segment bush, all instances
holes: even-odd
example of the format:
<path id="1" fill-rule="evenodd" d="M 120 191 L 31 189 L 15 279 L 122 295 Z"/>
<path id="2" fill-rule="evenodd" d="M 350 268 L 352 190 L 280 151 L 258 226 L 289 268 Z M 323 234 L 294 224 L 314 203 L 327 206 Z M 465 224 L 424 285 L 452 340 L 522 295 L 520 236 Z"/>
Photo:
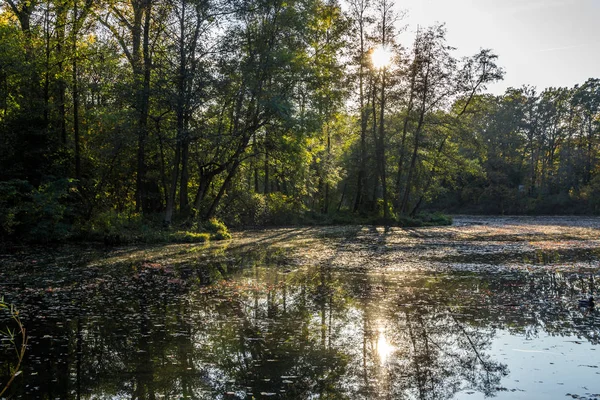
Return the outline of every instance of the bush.
<path id="1" fill-rule="evenodd" d="M 452 217 L 443 214 L 438 212 L 432 213 L 423 213 L 417 215 L 417 219 L 421 221 L 423 226 L 445 226 L 452 225 L 453 221 Z"/>
<path id="2" fill-rule="evenodd" d="M 0 236 L 4 238 L 8 237 L 36 242 L 48 242 L 64 240 L 72 235 L 72 226 L 74 221 L 76 198 L 77 191 L 75 181 L 71 179 L 51 180 L 35 189 L 28 181 L 16 180 L 0 182 Z"/>
<path id="3" fill-rule="evenodd" d="M 143 218 L 141 214 L 132 212 L 119 213 L 114 210 L 108 210 L 97 215 L 84 225 L 80 227 L 81 239 L 96 241 L 102 241 L 108 245 L 120 245 L 134 243 L 200 243 L 207 242 L 211 239 L 217 240 L 226 239 L 231 237 L 225 225 L 216 219 L 209 220 L 190 231 L 171 231 L 162 225 L 161 215 L 156 214 L 156 218 Z"/>
<path id="4" fill-rule="evenodd" d="M 27 181 L 19 180 L 13 180 L 5 182 L 0 182 L 0 237 L 5 237 L 22 234 L 26 229 L 24 226 L 27 221 L 27 211 L 30 207 L 25 205 L 32 202 L 32 195 L 34 188 Z"/>
<path id="5" fill-rule="evenodd" d="M 593 178 L 589 184 L 583 187 L 581 194 L 582 199 L 587 202 L 589 208 L 592 213 L 596 214 L 600 214 L 600 175 L 598 175 Z"/>
<path id="6" fill-rule="evenodd" d="M 481 208 L 481 212 L 488 214 L 501 214 L 501 215 L 518 213 L 519 204 L 518 197 L 518 190 L 505 185 L 497 184 L 499 185 L 491 185 L 485 188 L 481 195 L 478 202 Z"/>
<path id="7" fill-rule="evenodd" d="M 270 193 L 266 195 L 262 194 L 243 192 L 236 192 L 228 206 L 219 212 L 219 216 L 223 218 L 227 223 L 239 226 L 270 226 L 293 225 L 301 222 L 305 208 L 300 201 L 281 193 Z"/>
<path id="8" fill-rule="evenodd" d="M 401 227 L 421 227 L 425 224 L 424 223 L 421 219 L 405 216 L 399 216 L 397 219 L 397 225 Z"/>
<path id="9" fill-rule="evenodd" d="M 266 197 L 262 194 L 247 192 L 236 193 L 235 200 L 228 208 L 227 212 L 223 213 L 223 217 L 230 223 L 243 226 L 258 225 L 262 225 L 267 206 Z"/>
<path id="10" fill-rule="evenodd" d="M 158 238 L 148 236 L 156 236 L 156 229 L 152 229 L 146 226 L 141 214 L 132 212 L 124 212 L 120 213 L 115 210 L 107 210 L 95 215 L 89 220 L 78 227 L 82 239 L 97 241 L 103 241 L 107 244 L 112 245 L 124 244 L 139 241 L 146 242 L 158 241 Z"/>
<path id="11" fill-rule="evenodd" d="M 293 225 L 299 223 L 299 217 L 304 210 L 302 204 L 296 201 L 292 197 L 279 193 L 270 193 L 265 196 L 266 207 L 262 219 L 263 225 Z"/>
<path id="12" fill-rule="evenodd" d="M 199 243 L 208 242 L 212 236 L 207 233 L 198 233 L 186 231 L 178 231 L 171 234 L 169 238 L 171 242 L 180 243 Z"/>
<path id="13" fill-rule="evenodd" d="M 230 239 L 231 235 L 228 231 L 227 226 L 221 221 L 215 218 L 212 218 L 202 223 L 199 228 L 199 232 L 207 232 L 210 236 L 211 239 L 218 240 Z"/>

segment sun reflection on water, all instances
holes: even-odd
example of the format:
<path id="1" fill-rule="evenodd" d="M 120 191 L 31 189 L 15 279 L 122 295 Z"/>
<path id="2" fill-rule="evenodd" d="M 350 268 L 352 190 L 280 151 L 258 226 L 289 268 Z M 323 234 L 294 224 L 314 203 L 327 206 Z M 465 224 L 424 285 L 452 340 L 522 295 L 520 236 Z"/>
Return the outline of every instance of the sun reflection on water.
<path id="1" fill-rule="evenodd" d="M 378 329 L 377 352 L 379 357 L 381 365 L 385 365 L 388 361 L 393 353 L 397 349 L 393 345 L 389 343 L 385 335 L 385 330 L 382 326 Z"/>

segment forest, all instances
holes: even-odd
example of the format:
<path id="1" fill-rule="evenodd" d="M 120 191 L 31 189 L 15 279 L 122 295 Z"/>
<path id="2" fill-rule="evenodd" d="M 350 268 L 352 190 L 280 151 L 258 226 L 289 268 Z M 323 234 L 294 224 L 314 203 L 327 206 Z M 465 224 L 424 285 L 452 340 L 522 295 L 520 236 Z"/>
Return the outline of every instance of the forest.
<path id="1" fill-rule="evenodd" d="M 0 242 L 14 239 L 44 242 L 71 239 L 98 239 L 117 243 L 128 238 L 194 241 L 228 236 L 225 226 L 238 227 L 301 224 L 375 223 L 401 226 L 448 221 L 441 213 L 500 214 L 600 214 L 600 79 L 593 77 L 570 88 L 511 88 L 501 95 L 486 94 L 487 86 L 503 78 L 501 56 L 485 48 L 469 57 L 457 57 L 443 24 L 419 28 L 411 42 L 406 42 L 401 4 L 386 0 L 166 0 L 2 0 L 0 8 Z"/>

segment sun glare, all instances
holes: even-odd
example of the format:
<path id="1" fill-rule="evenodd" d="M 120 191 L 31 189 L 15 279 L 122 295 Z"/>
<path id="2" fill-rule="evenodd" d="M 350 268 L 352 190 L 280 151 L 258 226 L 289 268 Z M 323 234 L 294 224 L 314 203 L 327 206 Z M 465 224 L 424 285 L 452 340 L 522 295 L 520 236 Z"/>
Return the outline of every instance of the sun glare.
<path id="1" fill-rule="evenodd" d="M 373 65 L 375 68 L 380 69 L 384 68 L 390 65 L 392 57 L 392 53 L 388 47 L 384 46 L 379 46 L 374 49 L 371 56 Z"/>
<path id="2" fill-rule="evenodd" d="M 392 354 L 396 349 L 395 347 L 388 342 L 385 336 L 384 329 L 379 327 L 379 331 L 377 345 L 377 352 L 380 359 L 381 365 L 385 365 L 388 360 Z"/>

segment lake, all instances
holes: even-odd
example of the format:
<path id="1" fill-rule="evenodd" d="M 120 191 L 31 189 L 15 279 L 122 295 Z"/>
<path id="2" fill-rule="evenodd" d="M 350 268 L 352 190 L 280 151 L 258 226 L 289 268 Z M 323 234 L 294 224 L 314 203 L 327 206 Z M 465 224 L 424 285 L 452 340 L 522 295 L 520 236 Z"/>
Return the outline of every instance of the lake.
<path id="1" fill-rule="evenodd" d="M 236 232 L 232 241 L 211 244 L 119 247 L 75 246 L 12 249 L 0 256 L 0 290 L 6 301 L 16 305 L 28 333 L 28 345 L 21 371 L 7 393 L 13 399 L 319 399 L 532 399 L 600 399 L 600 312 L 597 308 L 579 307 L 578 300 L 597 295 L 600 278 L 600 219 L 588 217 L 483 217 L 457 216 L 452 226 L 429 228 L 336 227 L 290 228 Z M 17 357 L 11 342 L 0 341 L 0 382 L 5 383 Z M 0 316 L 0 329 L 14 326 L 5 314 Z"/>

